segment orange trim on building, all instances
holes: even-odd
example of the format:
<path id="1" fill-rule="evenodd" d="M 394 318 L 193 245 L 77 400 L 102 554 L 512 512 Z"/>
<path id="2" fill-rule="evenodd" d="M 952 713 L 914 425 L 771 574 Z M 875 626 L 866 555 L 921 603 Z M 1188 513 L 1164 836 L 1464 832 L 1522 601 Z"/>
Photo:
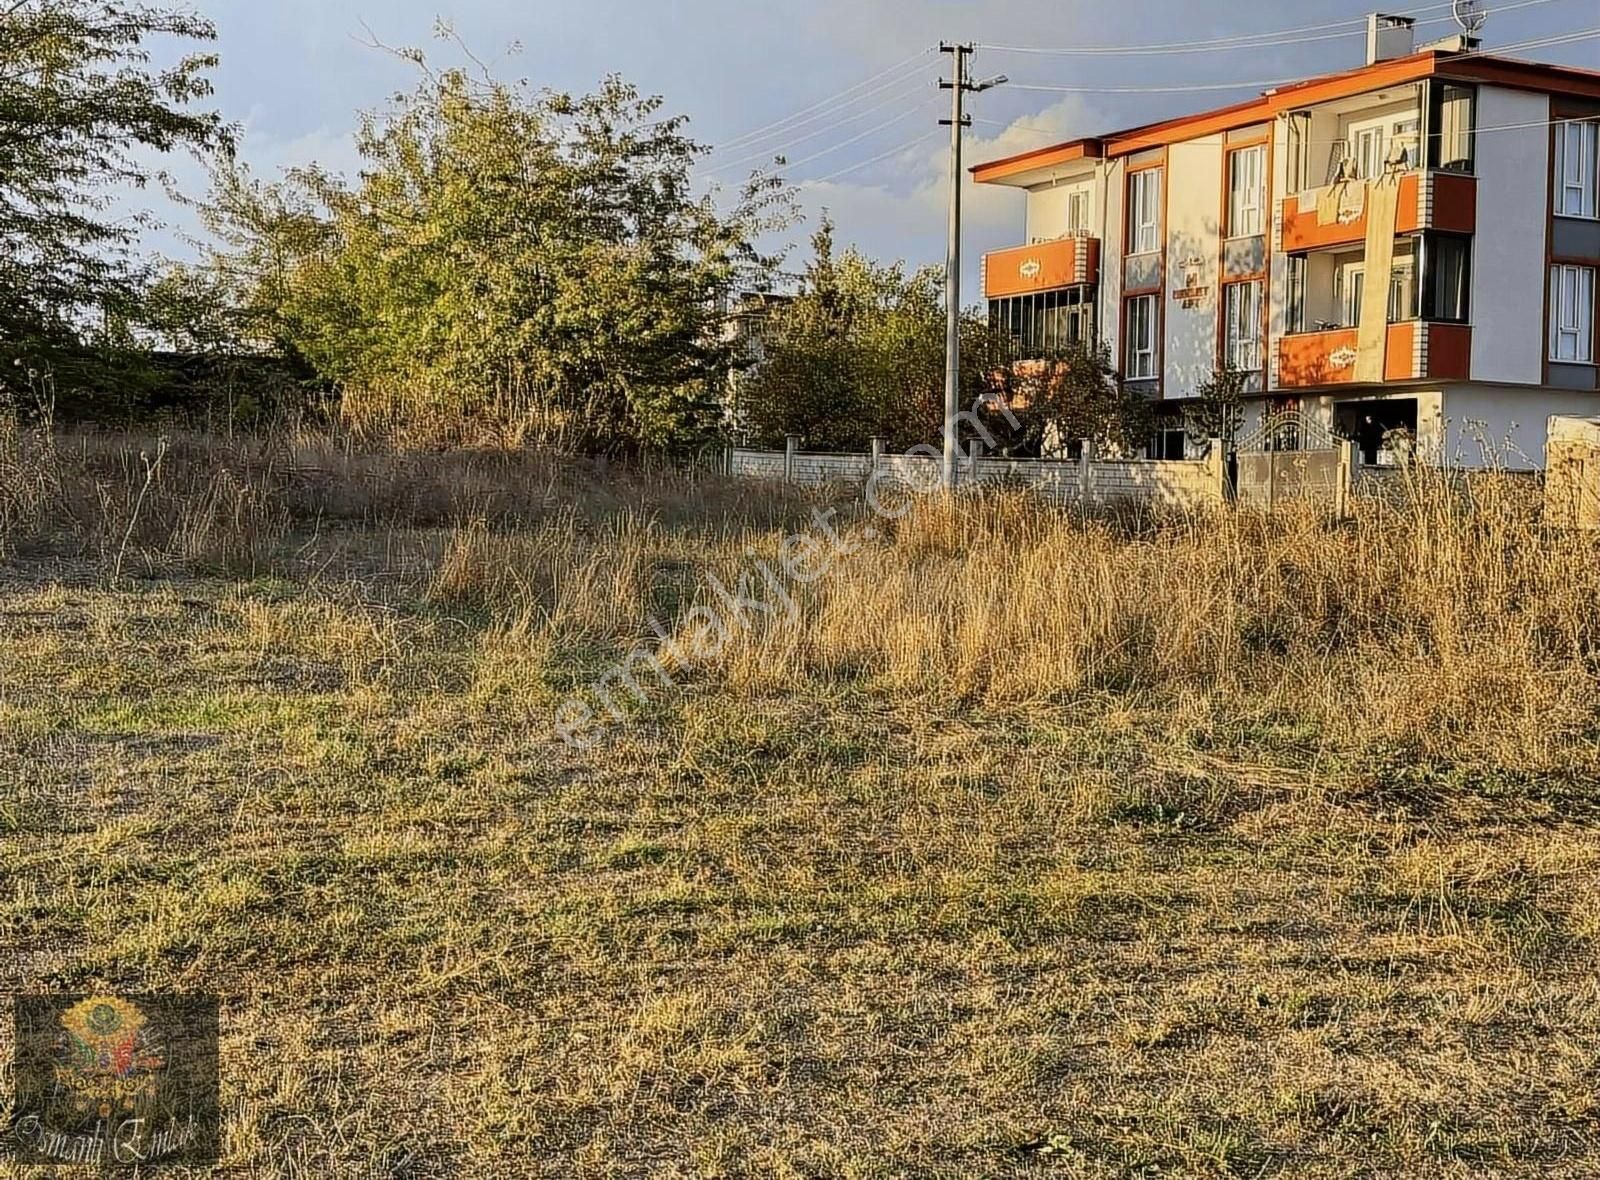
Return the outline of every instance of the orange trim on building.
<path id="1" fill-rule="evenodd" d="M 1293 334 L 1282 338 L 1279 347 L 1279 387 L 1289 389 L 1353 383 L 1359 332 L 1355 327 L 1321 332 Z M 1404 381 L 1414 379 L 1414 350 L 1416 322 L 1389 325 L 1385 366 L 1385 381 Z"/>
<path id="2" fill-rule="evenodd" d="M 1452 80 L 1469 81 L 1510 88 L 1531 90 L 1563 97 L 1600 100 L 1600 72 L 1581 68 L 1490 56 L 1459 59 L 1452 55 L 1441 55 L 1438 62 L 1437 75 Z"/>
<path id="3" fill-rule="evenodd" d="M 1083 284 L 1093 284 L 1099 282 L 1100 244 L 1097 238 L 1069 237 L 1055 241 L 993 252 L 984 257 L 984 294 L 990 299 L 1026 294 Z"/>
<path id="4" fill-rule="evenodd" d="M 1320 224 L 1315 205 L 1308 209 L 1302 208 L 1302 195 L 1285 197 L 1282 202 L 1282 247 L 1285 252 L 1300 252 L 1348 244 L 1359 245 L 1366 240 L 1367 215 L 1365 211 L 1356 219 L 1347 223 Z M 1418 212 L 1419 175 L 1413 171 L 1400 178 L 1396 231 L 1397 235 L 1412 233 L 1420 228 Z M 1310 197 L 1320 190 L 1308 190 L 1304 196 Z"/>
<path id="5" fill-rule="evenodd" d="M 1043 168 L 1059 166 L 1083 160 L 1097 160 L 1103 157 L 1101 141 L 1094 139 L 1072 141 L 973 166 L 970 170 L 976 183 L 993 183 L 1011 176 Z"/>
<path id="6" fill-rule="evenodd" d="M 1412 172 L 1401 177 L 1396 230 L 1398 236 L 1429 229 L 1468 234 L 1477 233 L 1477 179 L 1472 176 L 1443 172 L 1430 173 L 1433 192 L 1431 221 L 1425 223 L 1421 213 L 1419 198 L 1420 173 Z M 1287 252 L 1300 252 L 1344 245 L 1360 245 L 1366 240 L 1366 213 L 1349 223 L 1320 224 L 1315 208 L 1303 209 L 1300 194 L 1282 199 L 1282 249 Z"/>
<path id="7" fill-rule="evenodd" d="M 1470 57 L 1427 50 L 1413 55 L 1282 86 L 1239 104 L 1109 134 L 1100 138 L 1078 140 L 975 166 L 972 171 L 979 183 L 990 183 L 1037 169 L 1085 158 L 1116 158 L 1152 148 L 1247 127 L 1292 110 L 1435 77 L 1538 91 L 1573 98 L 1600 99 L 1600 71 L 1489 57 Z"/>

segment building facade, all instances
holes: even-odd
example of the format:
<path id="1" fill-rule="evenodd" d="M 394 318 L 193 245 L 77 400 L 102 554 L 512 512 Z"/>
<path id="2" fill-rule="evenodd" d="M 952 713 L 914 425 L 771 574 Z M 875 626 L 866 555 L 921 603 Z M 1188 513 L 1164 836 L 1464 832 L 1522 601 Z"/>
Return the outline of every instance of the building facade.
<path id="1" fill-rule="evenodd" d="M 1375 17 L 1365 67 L 1278 88 L 1239 105 L 980 164 L 974 179 L 1026 191 L 1026 245 L 986 255 L 982 277 L 992 321 L 1010 331 L 1022 356 L 1039 355 L 1076 340 L 1108 344 L 1126 381 L 1158 401 L 1166 427 L 1151 444 L 1154 457 L 1183 457 L 1183 405 L 1210 376 L 1228 366 L 1244 375 L 1247 433 L 1276 411 L 1295 410 L 1330 433 L 1355 439 L 1366 463 L 1388 463 L 1406 448 L 1464 466 L 1542 467 L 1548 418 L 1557 414 L 1600 415 L 1600 299 L 1600 72 L 1525 62 L 1475 52 L 1465 43 L 1413 53 L 1408 20 Z"/>

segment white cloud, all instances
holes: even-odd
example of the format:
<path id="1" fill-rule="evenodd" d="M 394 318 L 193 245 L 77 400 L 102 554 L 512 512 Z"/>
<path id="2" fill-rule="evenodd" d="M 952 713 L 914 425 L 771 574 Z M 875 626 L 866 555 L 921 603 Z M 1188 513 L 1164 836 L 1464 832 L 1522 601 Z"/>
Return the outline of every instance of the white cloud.
<path id="1" fill-rule="evenodd" d="M 910 148 L 855 176 L 825 181 L 800 181 L 799 200 L 812 225 L 826 208 L 836 223 L 839 244 L 857 244 L 878 258 L 903 258 L 914 265 L 942 259 L 948 221 L 949 142 L 942 140 Z M 964 146 L 964 172 L 972 165 L 1105 130 L 1103 122 L 1082 100 L 1074 96 L 1011 122 L 992 135 L 970 134 Z M 1024 220 L 1023 195 L 1013 188 L 973 184 L 969 174 L 963 177 L 963 288 L 968 302 L 975 298 L 979 258 L 984 252 L 1021 242 Z"/>

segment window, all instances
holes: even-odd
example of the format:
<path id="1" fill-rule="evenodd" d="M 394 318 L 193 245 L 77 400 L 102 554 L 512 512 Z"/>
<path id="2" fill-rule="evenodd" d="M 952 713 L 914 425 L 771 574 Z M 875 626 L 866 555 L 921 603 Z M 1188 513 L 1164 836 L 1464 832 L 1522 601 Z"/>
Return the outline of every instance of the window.
<path id="1" fill-rule="evenodd" d="M 1094 303 L 1086 296 L 1081 303 L 1067 307 L 1066 339 L 1068 343 L 1088 345 L 1094 341 Z"/>
<path id="2" fill-rule="evenodd" d="M 1594 331 L 1596 270 L 1590 267 L 1557 265 L 1551 270 L 1550 319 L 1551 327 L 1550 356 L 1551 361 L 1586 364 L 1594 364 Z"/>
<path id="3" fill-rule="evenodd" d="M 1555 213 L 1562 216 L 1588 218 L 1597 217 L 1597 183 L 1600 179 L 1600 123 L 1590 122 L 1557 123 L 1555 130 Z"/>
<path id="4" fill-rule="evenodd" d="M 1011 336 L 1012 355 L 1016 359 L 1035 359 L 1061 352 L 1074 345 L 1087 343 L 1093 340 L 1093 287 L 1079 286 L 989 301 L 990 326 Z"/>
<path id="5" fill-rule="evenodd" d="M 1393 126 L 1391 140 L 1391 148 L 1402 168 L 1408 170 L 1416 167 L 1419 161 L 1418 139 L 1420 122 L 1416 119 L 1407 119 L 1396 122 Z"/>
<path id="6" fill-rule="evenodd" d="M 1384 134 L 1381 127 L 1369 127 L 1356 132 L 1352 144 L 1351 152 L 1356 164 L 1358 179 L 1372 180 L 1383 176 L 1384 146 Z"/>
<path id="7" fill-rule="evenodd" d="M 1355 265 L 1342 268 L 1335 274 L 1335 299 L 1341 309 L 1344 327 L 1360 327 L 1365 281 L 1365 265 Z M 1387 314 L 1387 322 L 1394 323 L 1413 318 L 1415 294 L 1414 267 L 1411 260 L 1397 257 L 1393 265 Z"/>
<path id="8" fill-rule="evenodd" d="M 1288 151 L 1286 191 L 1291 194 L 1299 193 L 1307 187 L 1310 168 L 1311 113 L 1306 111 L 1298 111 L 1291 114 L 1288 121 Z"/>
<path id="9" fill-rule="evenodd" d="M 1429 125 L 1429 164 L 1432 168 L 1469 173 L 1474 170 L 1473 153 L 1476 91 L 1473 87 L 1434 82 L 1430 88 Z"/>
<path id="10" fill-rule="evenodd" d="M 1226 332 L 1225 361 L 1240 372 L 1252 372 L 1261 369 L 1261 318 L 1263 285 L 1261 280 L 1230 284 L 1225 289 L 1225 314 Z"/>
<path id="11" fill-rule="evenodd" d="M 1364 287 L 1364 269 L 1359 267 L 1344 267 L 1335 271 L 1335 302 L 1340 309 L 1341 326 L 1349 327 L 1358 326 Z"/>
<path id="12" fill-rule="evenodd" d="M 1170 426 L 1159 423 L 1147 444 L 1146 457 L 1152 460 L 1177 461 L 1185 459 L 1187 432 L 1180 426 Z"/>
<path id="13" fill-rule="evenodd" d="M 1130 174 L 1128 253 L 1133 254 L 1153 253 L 1160 251 L 1160 220 L 1162 169 L 1152 168 Z"/>
<path id="14" fill-rule="evenodd" d="M 1070 193 L 1067 200 L 1067 232 L 1071 235 L 1083 234 L 1089 230 L 1089 194 L 1081 189 Z"/>
<path id="15" fill-rule="evenodd" d="M 1288 260 L 1287 297 L 1285 328 L 1286 333 L 1296 333 L 1306 331 L 1307 258 L 1302 255 L 1290 255 Z"/>
<path id="16" fill-rule="evenodd" d="M 1156 377 L 1157 297 L 1153 295 L 1134 297 L 1128 301 L 1126 311 L 1126 348 L 1125 377 L 1129 380 L 1151 380 Z"/>
<path id="17" fill-rule="evenodd" d="M 1427 321 L 1466 322 L 1470 314 L 1469 296 L 1471 285 L 1471 238 L 1444 234 L 1426 234 L 1420 240 L 1423 279 L 1418 314 Z"/>
<path id="18" fill-rule="evenodd" d="M 1265 146 L 1255 146 L 1233 152 L 1229 158 L 1229 190 L 1228 235 L 1232 237 L 1250 237 L 1263 235 L 1264 229 Z"/>

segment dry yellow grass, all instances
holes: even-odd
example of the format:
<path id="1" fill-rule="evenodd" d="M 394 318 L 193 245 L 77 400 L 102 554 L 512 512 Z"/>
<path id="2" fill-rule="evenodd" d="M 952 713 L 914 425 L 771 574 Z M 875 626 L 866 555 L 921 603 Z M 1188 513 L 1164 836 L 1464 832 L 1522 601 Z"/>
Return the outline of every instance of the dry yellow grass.
<path id="1" fill-rule="evenodd" d="M 1009 495 L 920 511 L 890 528 L 839 499 L 841 533 L 858 549 L 794 595 L 797 613 L 737 629 L 716 657 L 679 667 L 588 751 L 555 740 L 551 717 L 662 622 L 671 633 L 807 520 L 812 504 L 776 489 L 566 467 L 533 457 L 361 455 L 328 440 L 172 441 L 136 514 L 153 440 L 10 433 L 0 511 L 0 967 L 15 990 L 190 988 L 222 995 L 226 1163 L 249 1174 L 297 1176 L 1590 1176 L 1600 1173 L 1599 909 L 1600 557 L 1592 539 L 1543 533 L 1521 485 L 1426 486 L 1337 527 L 1309 513 L 1086 522 Z"/>

